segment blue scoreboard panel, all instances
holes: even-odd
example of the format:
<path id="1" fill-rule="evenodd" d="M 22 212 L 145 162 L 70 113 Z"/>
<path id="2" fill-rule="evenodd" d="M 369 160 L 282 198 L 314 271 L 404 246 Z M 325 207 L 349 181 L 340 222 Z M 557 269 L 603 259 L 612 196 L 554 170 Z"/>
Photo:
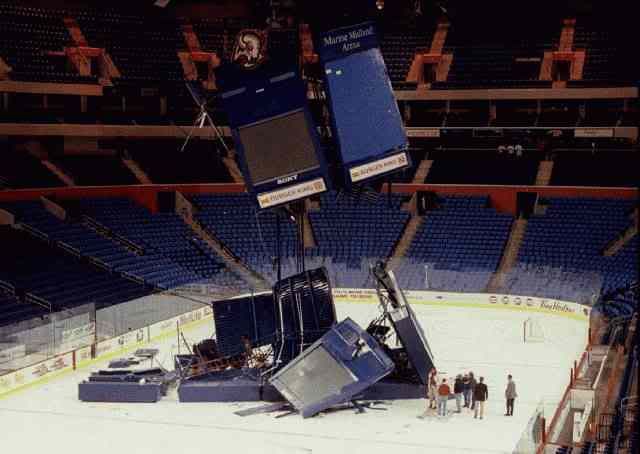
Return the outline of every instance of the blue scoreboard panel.
<path id="1" fill-rule="evenodd" d="M 407 150 L 408 141 L 383 58 L 379 48 L 375 28 L 371 22 L 333 30 L 321 35 L 317 41 L 318 52 L 323 68 L 327 97 L 332 119 L 332 129 L 342 163 L 347 184 L 359 183 L 407 168 L 411 164 Z"/>
<path id="2" fill-rule="evenodd" d="M 268 63 L 251 71 L 240 70 L 236 65 L 228 64 L 218 69 L 216 74 L 217 82 L 221 90 L 221 100 L 228 117 L 242 172 L 249 192 L 254 195 L 260 208 L 271 208 L 324 192 L 329 188 L 328 171 L 319 139 L 308 108 L 305 85 L 296 69 Z"/>

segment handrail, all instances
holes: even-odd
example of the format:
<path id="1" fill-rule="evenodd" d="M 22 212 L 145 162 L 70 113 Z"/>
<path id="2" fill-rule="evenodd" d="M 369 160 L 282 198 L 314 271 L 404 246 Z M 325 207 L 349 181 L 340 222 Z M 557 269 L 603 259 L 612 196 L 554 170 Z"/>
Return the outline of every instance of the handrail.
<path id="1" fill-rule="evenodd" d="M 27 224 L 21 223 L 20 223 L 16 225 L 19 229 L 23 230 L 30 234 L 47 242 L 50 241 L 49 235 Z"/>
<path id="2" fill-rule="evenodd" d="M 45 299 L 37 296 L 30 292 L 28 292 L 24 295 L 26 296 L 25 301 L 26 302 L 35 304 L 49 310 L 50 311 L 52 311 L 52 303 Z"/>
<path id="3" fill-rule="evenodd" d="M 95 219 L 87 215 L 82 215 L 81 219 L 86 225 L 96 231 L 103 236 L 104 236 L 125 247 L 138 255 L 144 255 L 145 249 L 127 238 L 115 232 Z"/>

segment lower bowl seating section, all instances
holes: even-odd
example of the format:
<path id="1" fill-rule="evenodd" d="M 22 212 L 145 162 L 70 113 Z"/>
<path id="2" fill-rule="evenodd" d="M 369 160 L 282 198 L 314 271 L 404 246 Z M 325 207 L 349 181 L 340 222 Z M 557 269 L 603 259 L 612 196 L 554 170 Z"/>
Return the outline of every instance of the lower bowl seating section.
<path id="1" fill-rule="evenodd" d="M 20 301 L 14 294 L 8 292 L 0 287 L 0 327 L 15 323 L 15 322 L 44 316 L 49 314 L 48 310 L 41 306 Z"/>
<path id="2" fill-rule="evenodd" d="M 333 263 L 329 268 L 336 267 L 331 277 L 336 279 L 333 285 L 339 287 L 360 287 L 373 285 L 368 278 L 368 263 L 390 257 L 394 247 L 400 239 L 410 216 L 399 208 L 405 196 L 380 194 L 375 200 L 361 200 L 333 192 L 321 195 L 320 210 L 309 213 L 317 247 L 307 253 L 313 258 L 331 259 Z"/>
<path id="3" fill-rule="evenodd" d="M 625 290 L 621 290 L 611 297 L 606 295 L 594 306 L 594 310 L 597 310 L 610 319 L 614 319 L 619 317 L 630 318 L 638 311 L 638 301 L 637 288 L 632 288 L 630 287 Z"/>
<path id="4" fill-rule="evenodd" d="M 128 239 L 145 250 L 145 255 L 150 254 L 153 258 L 162 257 L 170 263 L 166 268 L 159 263 L 150 262 L 144 263 L 133 262 L 126 269 L 129 273 L 142 276 L 146 279 L 160 278 L 162 282 L 161 287 L 170 288 L 189 283 L 207 283 L 230 288 L 242 288 L 245 284 L 234 274 L 228 270 L 220 258 L 201 240 L 193 232 L 176 213 L 158 213 L 152 214 L 146 209 L 127 199 L 92 199 L 80 201 L 81 210 L 116 233 Z"/>
<path id="5" fill-rule="evenodd" d="M 276 240 L 277 222 L 275 214 L 271 211 L 258 211 L 256 206 L 248 194 L 204 195 L 194 196 L 192 200 L 198 209 L 197 217 L 204 227 L 221 241 L 237 256 L 247 265 L 268 279 L 275 280 L 276 274 L 275 260 L 277 256 Z M 288 258 L 295 256 L 296 234 L 296 227 L 288 216 L 282 216 L 280 223 L 281 255 L 288 264 Z M 287 271 L 283 271 L 283 276 L 287 275 Z"/>
<path id="6" fill-rule="evenodd" d="M 0 205 L 16 216 L 17 221 L 28 225 L 47 235 L 51 241 L 60 242 L 75 249 L 82 255 L 92 259 L 96 259 L 118 273 L 126 273 L 138 278 L 155 287 L 170 288 L 197 281 L 202 278 L 152 249 L 145 250 L 143 255 L 139 255 L 110 239 L 83 225 L 78 218 L 67 221 L 62 221 L 46 211 L 40 202 L 16 202 L 16 203 Z"/>
<path id="7" fill-rule="evenodd" d="M 318 247 L 305 251 L 307 268 L 325 265 L 331 274 L 333 286 L 367 286 L 368 268 L 361 267 L 363 260 L 388 258 L 410 215 L 400 210 L 401 197 L 393 195 L 390 201 L 382 195 L 374 204 L 367 200 L 358 202 L 345 198 L 337 199 L 335 192 L 322 196 L 320 210 L 308 213 Z M 272 211 L 258 211 L 248 194 L 230 194 L 226 195 L 209 195 L 193 196 L 193 202 L 199 210 L 197 216 L 201 223 L 249 266 L 271 281 L 275 281 L 277 276 L 276 260 L 277 255 L 276 242 L 277 220 Z M 288 216 L 281 216 L 280 226 L 282 269 L 282 277 L 295 273 L 296 226 Z"/>
<path id="8" fill-rule="evenodd" d="M 605 294 L 625 284 L 637 279 L 638 271 L 636 259 L 638 251 L 637 236 L 611 257 L 604 256 L 603 251 L 609 243 L 620 235 L 631 223 L 630 215 L 634 202 L 630 200 L 608 199 L 582 199 L 552 198 L 547 201 L 548 205 L 544 214 L 534 216 L 529 220 L 523 242 L 519 252 L 518 263 L 510 273 L 507 286 L 510 293 L 543 296 L 568 300 L 593 303 L 600 293 Z"/>
<path id="9" fill-rule="evenodd" d="M 0 280 L 10 283 L 14 287 L 17 294 L 24 294 L 27 302 L 31 296 L 50 303 L 54 311 L 75 307 L 92 302 L 99 308 L 135 299 L 147 295 L 150 291 L 144 286 L 92 266 L 55 248 L 23 231 L 3 226 L 0 230 L 0 248 L 3 252 L 3 259 L 0 265 Z"/>
<path id="10" fill-rule="evenodd" d="M 500 213 L 488 206 L 488 197 L 447 196 L 439 199 L 439 207 L 427 213 L 414 238 L 406 254 L 407 261 L 396 271 L 401 285 L 408 289 L 432 289 L 453 291 L 474 292 L 484 291 L 492 274 L 498 267 L 510 230 L 513 219 L 511 215 Z"/>

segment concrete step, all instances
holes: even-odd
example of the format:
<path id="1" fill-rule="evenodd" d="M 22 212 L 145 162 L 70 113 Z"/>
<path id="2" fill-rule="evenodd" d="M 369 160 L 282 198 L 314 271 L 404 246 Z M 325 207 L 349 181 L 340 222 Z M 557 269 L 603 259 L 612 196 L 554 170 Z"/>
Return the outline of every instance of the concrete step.
<path id="1" fill-rule="evenodd" d="M 548 186 L 550 182 L 554 166 L 554 162 L 545 160 L 544 161 L 540 161 L 535 182 L 535 185 L 540 186 Z"/>
<path id="2" fill-rule="evenodd" d="M 42 160 L 41 163 L 61 180 L 65 185 L 70 186 L 75 186 L 75 183 L 72 177 L 65 173 L 62 169 L 52 162 L 48 160 Z"/>
<path id="3" fill-rule="evenodd" d="M 418 166 L 412 182 L 414 184 L 421 184 L 425 182 L 428 175 L 433 164 L 433 160 L 427 159 L 423 159 Z"/>
<path id="4" fill-rule="evenodd" d="M 493 293 L 497 292 L 504 287 L 507 275 L 516 263 L 519 251 L 526 229 L 527 223 L 527 219 L 516 219 L 512 225 L 509 237 L 502 256 L 498 269 L 491 279 L 487 287 L 487 292 Z"/>
<path id="5" fill-rule="evenodd" d="M 216 253 L 223 260 L 230 270 L 234 271 L 253 287 L 256 291 L 269 289 L 271 286 L 265 279 L 246 265 L 227 248 L 221 240 L 199 223 L 195 217 L 195 208 L 187 198 L 183 196 L 180 192 L 176 192 L 176 212 L 198 237 L 208 245 L 212 251 Z"/>
<path id="6" fill-rule="evenodd" d="M 152 184 L 152 181 L 143 169 L 139 166 L 137 162 L 132 159 L 122 159 L 123 164 L 129 169 L 136 178 L 140 184 Z"/>

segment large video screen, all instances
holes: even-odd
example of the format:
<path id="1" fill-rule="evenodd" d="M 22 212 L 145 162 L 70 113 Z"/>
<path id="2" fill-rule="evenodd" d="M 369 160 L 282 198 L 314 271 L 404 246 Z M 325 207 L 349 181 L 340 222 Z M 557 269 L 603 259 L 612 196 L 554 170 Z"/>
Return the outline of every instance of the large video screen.
<path id="1" fill-rule="evenodd" d="M 238 129 L 248 169 L 254 185 L 265 183 L 287 175 L 295 174 L 314 169 L 319 167 L 315 146 L 303 109 L 288 114 Z"/>

